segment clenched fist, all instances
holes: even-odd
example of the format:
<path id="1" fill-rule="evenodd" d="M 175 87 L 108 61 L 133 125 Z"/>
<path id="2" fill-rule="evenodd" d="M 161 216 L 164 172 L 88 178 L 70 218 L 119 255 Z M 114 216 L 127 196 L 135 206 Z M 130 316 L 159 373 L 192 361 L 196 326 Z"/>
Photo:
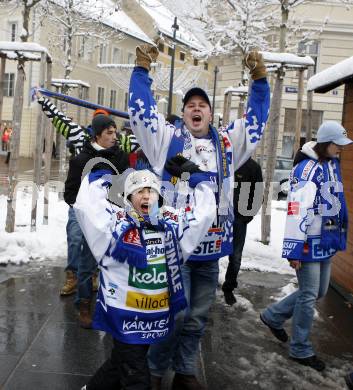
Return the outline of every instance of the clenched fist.
<path id="1" fill-rule="evenodd" d="M 150 66 L 152 62 L 155 62 L 158 56 L 159 52 L 157 48 L 157 47 L 147 44 L 142 44 L 144 45 L 137 46 L 136 49 L 136 66 L 140 66 L 148 70 L 150 70 Z"/>
<path id="2" fill-rule="evenodd" d="M 262 56 L 258 51 L 254 50 L 246 54 L 245 59 L 245 63 L 246 65 L 249 69 L 253 80 L 255 80 L 266 77 L 267 73 L 265 65 Z"/>

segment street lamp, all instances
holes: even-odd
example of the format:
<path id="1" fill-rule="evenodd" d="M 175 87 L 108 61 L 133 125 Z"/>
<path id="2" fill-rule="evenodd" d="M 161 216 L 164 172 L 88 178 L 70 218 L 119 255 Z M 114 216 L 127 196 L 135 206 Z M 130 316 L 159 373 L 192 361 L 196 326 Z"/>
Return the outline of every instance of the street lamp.
<path id="1" fill-rule="evenodd" d="M 179 28 L 178 24 L 177 23 L 177 17 L 175 17 L 174 20 L 174 24 L 172 25 L 173 31 L 173 40 L 172 53 L 171 64 L 170 81 L 169 88 L 168 109 L 168 116 L 171 115 L 172 108 L 173 88 L 174 67 L 175 59 L 176 39 L 176 32 Z"/>
<path id="2" fill-rule="evenodd" d="M 218 67 L 216 66 L 215 65 L 214 72 L 214 78 L 213 93 L 212 110 L 212 125 L 214 125 L 214 121 L 215 103 L 216 90 L 217 82 L 217 75 L 219 71 Z"/>

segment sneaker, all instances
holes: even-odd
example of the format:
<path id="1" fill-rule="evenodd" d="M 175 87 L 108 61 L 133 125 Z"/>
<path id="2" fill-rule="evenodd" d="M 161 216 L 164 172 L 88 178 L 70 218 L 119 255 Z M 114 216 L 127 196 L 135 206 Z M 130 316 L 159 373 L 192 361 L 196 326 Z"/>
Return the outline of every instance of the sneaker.
<path id="1" fill-rule="evenodd" d="M 352 390 L 353 390 L 353 370 L 351 373 L 347 374 L 344 378 L 346 382 L 348 388 Z"/>
<path id="2" fill-rule="evenodd" d="M 268 324 L 263 317 L 261 313 L 260 315 L 260 319 L 270 330 L 273 335 L 279 340 L 284 343 L 288 341 L 288 337 L 289 338 L 287 333 L 283 328 L 279 329 L 273 327 Z"/>
<path id="3" fill-rule="evenodd" d="M 225 303 L 230 306 L 234 305 L 237 301 L 232 291 L 230 290 L 223 290 L 224 295 Z"/>
<path id="4" fill-rule="evenodd" d="M 66 279 L 63 287 L 61 288 L 60 293 L 61 296 L 65 296 L 70 295 L 76 292 L 77 290 L 77 277 L 74 273 L 74 272 L 69 270 L 67 271 L 66 272 Z"/>
<path id="5" fill-rule="evenodd" d="M 186 375 L 178 373 L 176 373 L 173 380 L 172 386 L 172 390 L 206 390 L 206 386 L 205 388 L 197 379 L 194 375 Z"/>
<path id="6" fill-rule="evenodd" d="M 314 355 L 306 358 L 302 358 L 290 357 L 290 359 L 295 361 L 300 364 L 310 367 L 318 371 L 323 371 L 325 368 L 325 363 L 321 360 L 316 357 L 316 355 Z"/>

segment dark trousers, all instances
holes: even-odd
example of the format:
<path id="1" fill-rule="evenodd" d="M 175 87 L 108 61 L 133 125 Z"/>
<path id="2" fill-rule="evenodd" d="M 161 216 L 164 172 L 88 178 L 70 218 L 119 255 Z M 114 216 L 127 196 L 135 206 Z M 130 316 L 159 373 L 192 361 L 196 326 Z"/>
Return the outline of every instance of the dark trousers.
<path id="1" fill-rule="evenodd" d="M 150 390 L 150 376 L 146 356 L 150 345 L 142 344 L 126 344 L 114 339 L 113 342 L 113 347 L 110 358 L 102 365 L 90 380 L 87 386 L 87 390 Z"/>
<path id="2" fill-rule="evenodd" d="M 241 263 L 242 254 L 245 242 L 247 227 L 247 223 L 240 218 L 236 217 L 233 226 L 233 254 L 229 256 L 229 261 L 225 277 L 225 281 L 222 286 L 222 290 L 229 290 L 231 291 L 238 286 L 237 277 L 240 269 Z"/>

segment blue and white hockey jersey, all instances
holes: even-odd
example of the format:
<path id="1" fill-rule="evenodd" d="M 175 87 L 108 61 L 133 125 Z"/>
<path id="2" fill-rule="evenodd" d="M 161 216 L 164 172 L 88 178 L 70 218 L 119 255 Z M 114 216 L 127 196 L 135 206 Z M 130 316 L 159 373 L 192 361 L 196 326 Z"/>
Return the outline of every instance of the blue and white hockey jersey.
<path id="1" fill-rule="evenodd" d="M 90 182 L 88 175 L 82 182 L 74 207 L 80 225 L 90 248 L 97 261 L 100 271 L 100 282 L 93 324 L 94 329 L 106 331 L 121 342 L 135 344 L 150 344 L 158 342 L 168 336 L 173 324 L 173 317 L 170 306 L 171 288 L 178 288 L 179 280 L 175 280 L 177 273 L 173 274 L 172 280 L 169 284 L 166 259 L 170 251 L 178 251 L 178 256 L 182 261 L 186 261 L 207 231 L 216 215 L 216 204 L 213 190 L 206 184 L 201 184 L 195 188 L 195 206 L 193 210 L 184 210 L 177 215 L 171 215 L 163 218 L 163 222 L 173 229 L 177 238 L 177 248 L 166 245 L 165 232 L 146 228 L 141 229 L 141 238 L 136 228 L 127 233 L 126 227 L 129 222 L 125 210 L 107 201 L 109 177 L 105 176 Z M 122 238 L 132 245 L 139 245 L 145 247 L 147 262 L 146 267 L 140 268 L 129 264 L 128 261 L 120 262 L 114 255 L 118 239 Z M 208 215 L 203 212 L 204 208 L 208 209 Z"/>
<path id="2" fill-rule="evenodd" d="M 338 159 L 332 159 L 320 164 L 313 149 L 315 142 L 309 142 L 303 146 L 302 151 L 307 157 L 298 163 L 293 169 L 290 176 L 290 191 L 288 195 L 288 207 L 282 254 L 283 258 L 290 260 L 313 261 L 325 261 L 332 257 L 338 250 L 345 250 L 347 229 L 347 217 L 346 206 L 343 193 L 339 163 Z"/>
<path id="3" fill-rule="evenodd" d="M 218 176 L 218 183 L 222 183 L 221 191 L 216 194 L 218 208 L 218 212 L 213 224 L 192 255 L 189 260 L 216 260 L 223 256 L 230 254 L 233 250 L 233 204 L 234 172 L 251 156 L 262 136 L 268 116 L 270 95 L 268 83 L 265 79 L 256 80 L 252 84 L 251 93 L 245 117 L 232 122 L 228 128 L 220 132 L 220 141 L 215 142 L 215 138 L 195 138 L 182 122 L 179 129 L 166 122 L 164 117 L 157 110 L 157 106 L 151 92 L 151 82 L 147 70 L 137 66 L 131 75 L 129 108 L 130 122 L 135 135 L 156 174 L 164 178 L 164 168 L 166 160 L 171 157 L 171 149 L 178 143 L 182 146 L 173 155 L 180 153 L 185 157 L 195 163 L 204 171 L 216 172 Z M 210 127 L 210 134 L 218 134 L 216 130 Z M 192 204 L 193 191 L 189 189 L 190 198 Z M 223 157 L 221 150 L 223 146 L 224 150 Z M 203 212 L 208 212 L 206 207 Z"/>

